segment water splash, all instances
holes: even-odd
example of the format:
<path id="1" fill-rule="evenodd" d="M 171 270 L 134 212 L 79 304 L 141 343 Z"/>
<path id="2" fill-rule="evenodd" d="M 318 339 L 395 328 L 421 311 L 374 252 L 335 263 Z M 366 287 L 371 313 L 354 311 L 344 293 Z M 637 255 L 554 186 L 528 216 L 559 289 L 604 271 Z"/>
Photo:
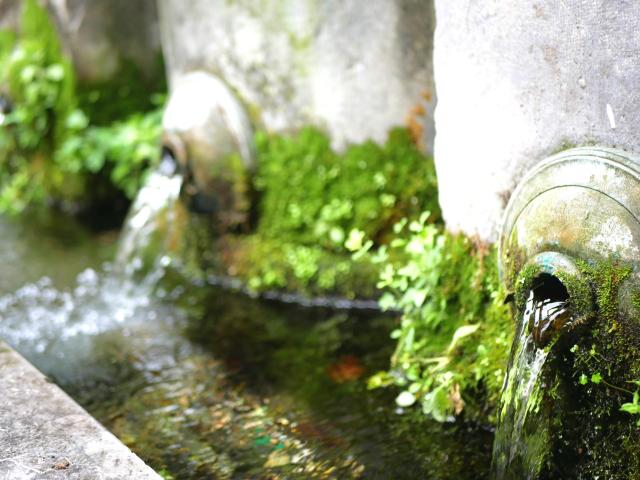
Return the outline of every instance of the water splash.
<path id="1" fill-rule="evenodd" d="M 164 258 L 160 255 L 166 252 L 168 240 L 175 231 L 172 227 L 176 219 L 176 207 L 183 181 L 182 175 L 178 172 L 176 162 L 169 153 L 165 153 L 158 169 L 151 174 L 137 196 L 130 209 L 121 234 L 116 257 L 116 264 L 126 276 L 131 276 L 141 271 L 162 267 L 158 262 L 166 263 L 168 258 Z"/>
<path id="2" fill-rule="evenodd" d="M 152 323 L 164 307 L 157 299 L 165 294 L 159 286 L 168 266 L 172 263 L 167 247 L 170 238 L 175 232 L 174 222 L 182 181 L 174 160 L 169 154 L 165 154 L 158 169 L 152 173 L 134 201 L 127 218 L 119 242 L 115 263 L 104 263 L 101 269 L 88 268 L 78 275 L 74 287 L 60 290 L 56 288 L 50 278 L 46 276 L 35 282 L 28 283 L 14 292 L 0 297 L 0 333 L 3 339 L 31 360 L 38 367 L 60 379 L 71 374 L 82 375 L 81 365 L 91 362 L 96 338 L 109 332 L 128 327 L 134 328 L 145 323 Z"/>
<path id="3" fill-rule="evenodd" d="M 101 271 L 87 269 L 78 275 L 75 288 L 58 290 L 47 276 L 35 282 L 26 284 L 13 293 L 0 296 L 0 337 L 25 356 L 40 369 L 63 383 L 71 378 L 96 375 L 96 371 L 109 367 L 101 365 L 96 343 L 108 339 L 110 334 L 124 329 L 135 330 L 146 324 L 158 325 L 157 318 L 167 318 L 166 308 L 159 297 L 166 297 L 168 293 L 156 288 L 153 277 L 140 281 L 124 278 L 109 265 L 105 265 Z"/>
<path id="4" fill-rule="evenodd" d="M 529 295 L 521 321 L 518 326 L 502 394 L 499 423 L 494 441 L 493 464 L 494 477 L 498 480 L 515 479 L 536 479 L 541 470 L 549 447 L 549 425 L 543 402 L 545 384 L 543 376 L 543 370 L 552 346 L 548 344 L 552 333 L 565 324 L 569 315 L 568 302 L 564 300 L 557 301 L 536 298 L 533 289 Z"/>

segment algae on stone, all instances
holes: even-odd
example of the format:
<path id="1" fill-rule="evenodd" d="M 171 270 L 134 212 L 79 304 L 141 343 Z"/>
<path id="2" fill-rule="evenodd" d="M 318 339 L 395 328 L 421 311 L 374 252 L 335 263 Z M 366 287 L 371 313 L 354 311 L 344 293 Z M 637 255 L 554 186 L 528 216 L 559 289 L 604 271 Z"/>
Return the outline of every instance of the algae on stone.
<path id="1" fill-rule="evenodd" d="M 640 327 L 633 309 L 621 308 L 621 292 L 630 289 L 631 304 L 637 290 L 633 283 L 628 285 L 632 271 L 630 266 L 613 258 L 576 262 L 581 277 L 564 273 L 557 274 L 570 294 L 569 303 L 574 319 L 554 340 L 547 364 L 540 404 L 549 419 L 549 437 L 551 442 L 548 455 L 541 464 L 543 478 L 600 478 L 629 479 L 640 465 L 640 444 L 637 439 L 640 428 L 629 414 L 621 410 L 621 405 L 633 397 L 634 381 L 640 378 Z M 530 265 L 520 272 L 517 290 L 528 290 L 540 272 Z M 515 298 L 522 298 L 522 292 L 518 291 Z"/>

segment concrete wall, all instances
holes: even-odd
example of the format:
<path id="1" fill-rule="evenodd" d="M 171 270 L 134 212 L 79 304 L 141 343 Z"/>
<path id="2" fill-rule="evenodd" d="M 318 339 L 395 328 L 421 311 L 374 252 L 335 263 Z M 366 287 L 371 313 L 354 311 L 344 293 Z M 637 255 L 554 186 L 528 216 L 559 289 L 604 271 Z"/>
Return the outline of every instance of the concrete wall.
<path id="1" fill-rule="evenodd" d="M 133 64 L 142 72 L 151 75 L 157 72 L 160 53 L 160 43 L 156 5 L 154 0 L 47 0 L 49 7 L 53 12 L 64 43 L 71 55 L 80 80 L 91 81 L 102 81 L 111 79 L 127 61 Z"/>
<path id="2" fill-rule="evenodd" d="M 15 30 L 19 22 L 19 16 L 21 0 L 2 0 L 0 3 L 0 29 L 8 29 Z"/>
<path id="3" fill-rule="evenodd" d="M 256 122 L 271 130 L 282 131 L 308 124 L 317 124 L 327 129 L 337 147 L 371 138 L 383 142 L 390 127 L 412 122 L 426 148 L 430 149 L 433 137 L 432 114 L 434 99 L 431 58 L 433 26 L 433 6 L 431 0 L 196 0 L 158 0 L 162 41 L 170 84 L 190 70 L 205 70 L 218 76 L 236 92 Z"/>
<path id="4" fill-rule="evenodd" d="M 435 117 L 437 128 L 435 155 L 440 185 L 440 198 L 445 218 L 450 228 L 495 241 L 503 210 L 513 188 L 528 169 L 548 155 L 567 145 L 596 144 L 640 152 L 640 20 L 637 2 L 623 0 L 578 0 L 567 2 L 552 0 L 523 1 L 513 0 L 436 0 L 437 27 L 435 37 L 434 64 L 438 101 Z"/>

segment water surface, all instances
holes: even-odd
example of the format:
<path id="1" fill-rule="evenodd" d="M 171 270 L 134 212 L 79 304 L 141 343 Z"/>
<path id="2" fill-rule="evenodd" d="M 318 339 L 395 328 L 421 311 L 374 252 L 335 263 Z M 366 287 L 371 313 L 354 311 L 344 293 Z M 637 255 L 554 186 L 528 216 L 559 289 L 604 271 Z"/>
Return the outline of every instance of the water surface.
<path id="1" fill-rule="evenodd" d="M 165 478 L 382 478 L 475 479 L 488 477 L 492 438 L 488 431 L 462 424 L 440 424 L 426 420 L 416 411 L 402 411 L 394 406 L 392 391 L 366 391 L 366 377 L 387 366 L 393 345 L 388 336 L 396 320 L 378 314 L 312 309 L 256 300 L 234 292 L 207 285 L 193 284 L 165 269 L 151 281 L 122 276 L 114 266 L 100 266 L 115 237 L 94 237 L 72 223 L 53 222 L 53 230 L 34 222 L 25 228 L 12 221 L 2 221 L 0 239 L 4 251 L 13 251 L 11 261 L 0 266 L 3 279 L 9 273 L 12 279 L 2 284 L 0 335 L 38 366 Z M 23 227 L 34 233 L 25 242 Z"/>

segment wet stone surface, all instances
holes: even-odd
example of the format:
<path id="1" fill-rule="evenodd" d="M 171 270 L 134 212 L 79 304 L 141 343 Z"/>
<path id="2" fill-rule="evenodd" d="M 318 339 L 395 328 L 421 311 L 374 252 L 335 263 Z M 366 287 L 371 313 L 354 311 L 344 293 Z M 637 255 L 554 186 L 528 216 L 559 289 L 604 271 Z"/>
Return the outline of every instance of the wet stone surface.
<path id="1" fill-rule="evenodd" d="M 0 406 L 0 474 L 2 478 L 15 480 L 30 479 L 110 479 L 133 478 L 144 480 L 159 478 L 157 474 L 147 466 L 126 447 L 92 418 L 63 392 L 4 343 L 0 341 L 0 391 L 2 395 Z"/>

